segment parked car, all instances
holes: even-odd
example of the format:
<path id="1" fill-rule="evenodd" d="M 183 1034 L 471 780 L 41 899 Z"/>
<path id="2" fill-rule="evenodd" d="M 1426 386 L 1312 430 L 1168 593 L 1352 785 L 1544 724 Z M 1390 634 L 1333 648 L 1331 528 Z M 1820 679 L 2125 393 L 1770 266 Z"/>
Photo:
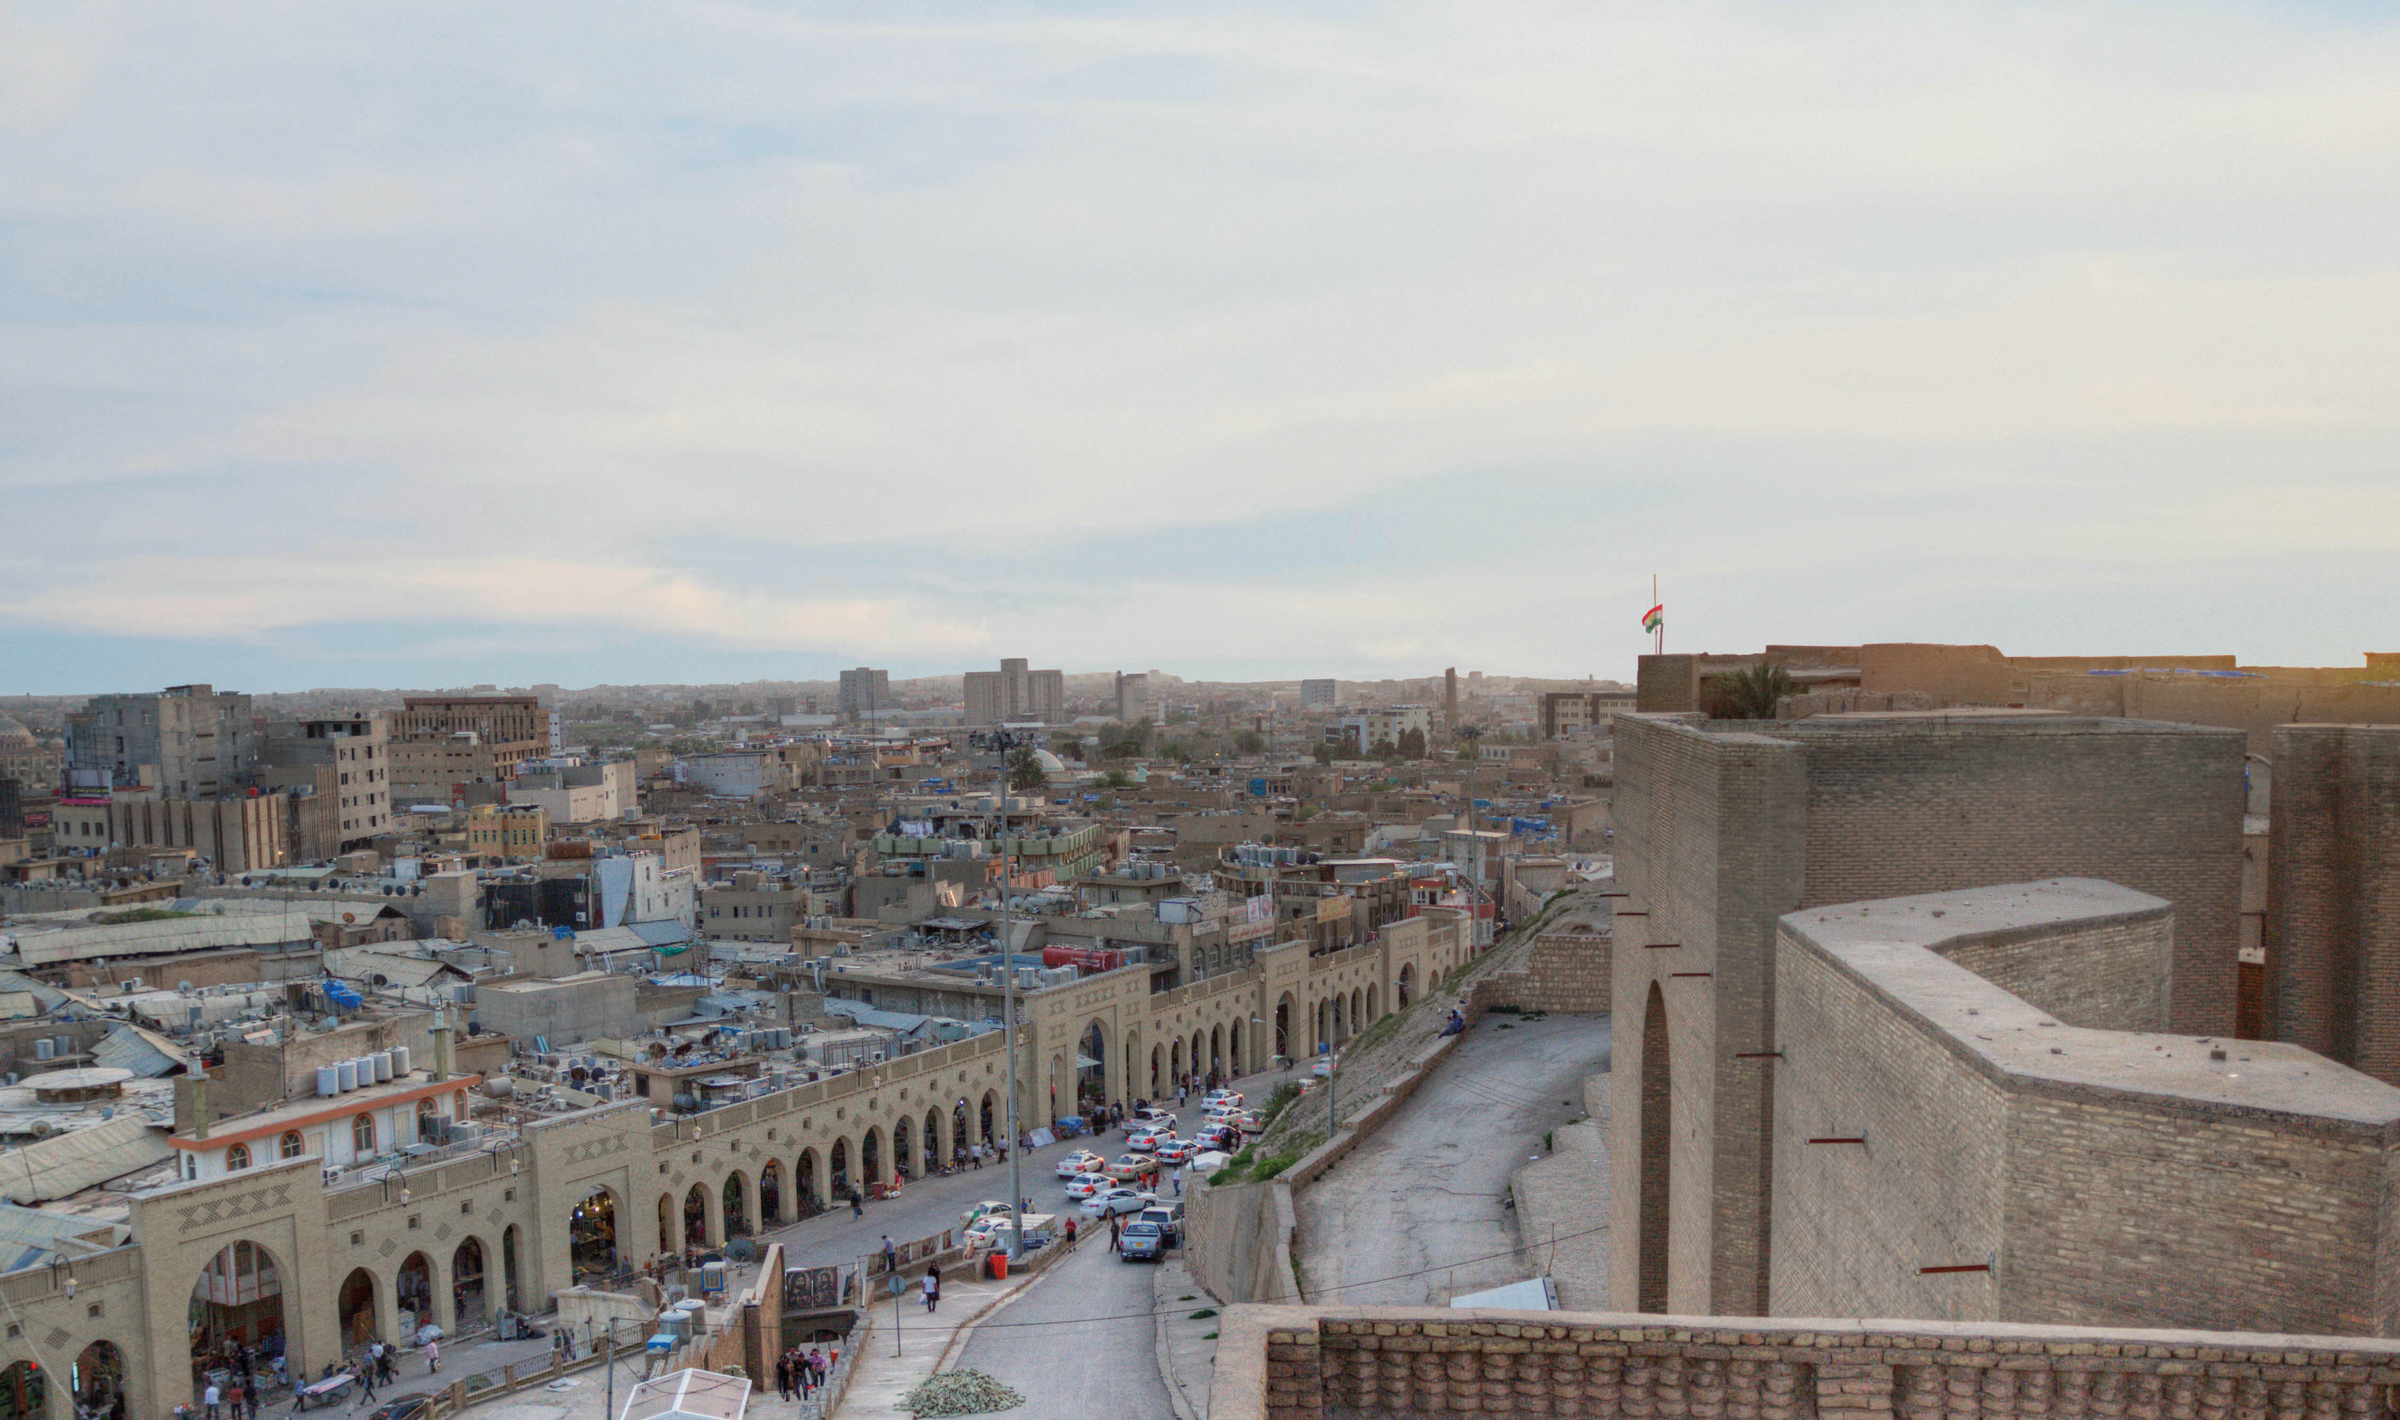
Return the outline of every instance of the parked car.
<path id="1" fill-rule="evenodd" d="M 1145 1221 L 1138 1221 L 1125 1227 L 1120 1236 L 1118 1250 L 1122 1260 L 1163 1260 L 1168 1243 L 1160 1228 L 1155 1224 Z"/>
<path id="2" fill-rule="evenodd" d="M 1013 1215 L 1015 1210 L 1009 1203 L 999 1200 L 984 1200 L 977 1203 L 961 1215 L 961 1227 L 970 1227 L 985 1217 L 994 1215 L 1005 1216 Z"/>
<path id="3" fill-rule="evenodd" d="M 1154 1151 L 1159 1141 L 1173 1136 L 1165 1130 L 1146 1131 L 1130 1135 L 1126 1142 L 1126 1148 L 1132 1152 L 1149 1153 Z"/>
<path id="4" fill-rule="evenodd" d="M 1129 1128 L 1140 1125 L 1156 1125 L 1172 1129 L 1178 1122 L 1175 1114 L 1156 1106 L 1148 1106 L 1134 1112 L 1128 1119 Z"/>
<path id="5" fill-rule="evenodd" d="M 1312 1067 L 1311 1075 L 1317 1078 L 1324 1078 L 1330 1075 L 1338 1064 L 1338 1056 L 1320 1057 Z"/>
<path id="6" fill-rule="evenodd" d="M 1203 1097 L 1203 1106 L 1210 1106 L 1225 1104 L 1230 1104 L 1237 1107 L 1242 1104 L 1244 1097 L 1240 1092 L 1224 1089 L 1211 1091 Z"/>
<path id="7" fill-rule="evenodd" d="M 1169 1246 L 1181 1246 L 1184 1209 L 1180 1202 L 1161 1201 L 1143 1210 L 1138 1217 L 1137 1222 L 1158 1227 Z"/>
<path id="8" fill-rule="evenodd" d="M 1156 1174 L 1160 1166 L 1154 1157 L 1139 1153 L 1127 1153 L 1108 1165 L 1103 1171 L 1108 1176 L 1119 1181 Z"/>
<path id="9" fill-rule="evenodd" d="M 1084 1173 L 1066 1182 L 1065 1191 L 1070 1198 L 1084 1199 L 1117 1186 L 1117 1181 L 1102 1173 Z"/>
<path id="10" fill-rule="evenodd" d="M 1090 1150 L 1078 1150 L 1059 1160 L 1056 1169 L 1057 1176 L 1063 1179 L 1072 1178 L 1080 1174 L 1094 1172 L 1105 1167 L 1106 1159 Z"/>
<path id="11" fill-rule="evenodd" d="M 1170 1137 L 1158 1143 L 1154 1155 L 1164 1163 L 1179 1164 L 1186 1162 L 1200 1150 L 1196 1141 Z"/>
<path id="12" fill-rule="evenodd" d="M 1115 1214 L 1129 1214 L 1138 1213 L 1156 1202 L 1155 1195 L 1128 1187 L 1120 1186 L 1089 1198 L 1079 1206 L 1086 1215 L 1100 1219 Z"/>
<path id="13" fill-rule="evenodd" d="M 979 1219 L 965 1230 L 961 1237 L 970 1249 L 991 1246 L 1006 1247 L 1009 1235 L 1015 1231 L 1014 1217 L 998 1214 L 991 1214 Z"/>

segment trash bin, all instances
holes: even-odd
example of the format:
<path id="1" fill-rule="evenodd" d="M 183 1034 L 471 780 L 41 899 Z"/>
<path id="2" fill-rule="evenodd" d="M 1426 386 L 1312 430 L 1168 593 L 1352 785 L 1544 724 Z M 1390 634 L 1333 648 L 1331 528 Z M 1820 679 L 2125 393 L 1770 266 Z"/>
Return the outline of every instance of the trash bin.
<path id="1" fill-rule="evenodd" d="M 989 1255 L 991 1274 L 994 1280 L 1005 1280 L 1008 1274 L 1008 1254 L 1004 1251 L 995 1248 Z"/>

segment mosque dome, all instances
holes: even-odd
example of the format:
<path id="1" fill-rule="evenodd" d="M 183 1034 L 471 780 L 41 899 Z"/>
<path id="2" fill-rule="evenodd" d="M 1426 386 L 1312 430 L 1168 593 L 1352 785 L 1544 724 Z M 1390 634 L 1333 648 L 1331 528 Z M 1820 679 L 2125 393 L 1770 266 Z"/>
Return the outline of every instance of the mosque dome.
<path id="1" fill-rule="evenodd" d="M 36 739 L 24 725 L 14 719 L 0 714 L 0 749 L 30 749 L 36 747 Z"/>

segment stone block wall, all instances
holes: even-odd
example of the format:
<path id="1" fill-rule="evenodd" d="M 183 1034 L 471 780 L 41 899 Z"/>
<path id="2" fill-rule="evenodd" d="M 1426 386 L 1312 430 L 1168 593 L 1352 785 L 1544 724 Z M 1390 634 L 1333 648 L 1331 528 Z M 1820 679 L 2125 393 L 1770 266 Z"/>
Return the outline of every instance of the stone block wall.
<path id="1" fill-rule="evenodd" d="M 1239 1308 L 1228 1312 L 1210 1399 L 1215 1420 L 1432 1420 L 1468 1414 L 1710 1420 L 2203 1420 L 2381 1420 L 2393 1414 L 2389 1388 L 2400 1381 L 2400 1354 L 2391 1343 L 2342 1338 L 2180 1331 L 2123 1332 L 1988 1325 L 1892 1322 L 1710 1323 L 1704 1320 L 1607 1314 L 1459 1310 Z"/>
<path id="2" fill-rule="evenodd" d="M 1570 928 L 1546 931 L 1535 939 L 1521 968 L 1497 971 L 1476 987 L 1476 1002 L 1480 1008 L 1511 1007 L 1521 1010 L 1602 1015 L 1612 1009 L 1612 939 L 1608 929 Z"/>

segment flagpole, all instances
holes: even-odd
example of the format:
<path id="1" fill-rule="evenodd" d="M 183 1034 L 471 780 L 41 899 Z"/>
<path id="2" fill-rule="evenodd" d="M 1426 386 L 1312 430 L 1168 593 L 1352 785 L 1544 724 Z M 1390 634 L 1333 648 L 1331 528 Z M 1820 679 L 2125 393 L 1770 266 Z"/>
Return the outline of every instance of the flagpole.
<path id="1" fill-rule="evenodd" d="M 1663 655 L 1663 616 L 1654 634 L 1655 638 L 1654 645 L 1656 654 Z M 1661 605 L 1658 593 L 1659 583 L 1658 575 L 1653 573 L 1653 606 Z"/>

